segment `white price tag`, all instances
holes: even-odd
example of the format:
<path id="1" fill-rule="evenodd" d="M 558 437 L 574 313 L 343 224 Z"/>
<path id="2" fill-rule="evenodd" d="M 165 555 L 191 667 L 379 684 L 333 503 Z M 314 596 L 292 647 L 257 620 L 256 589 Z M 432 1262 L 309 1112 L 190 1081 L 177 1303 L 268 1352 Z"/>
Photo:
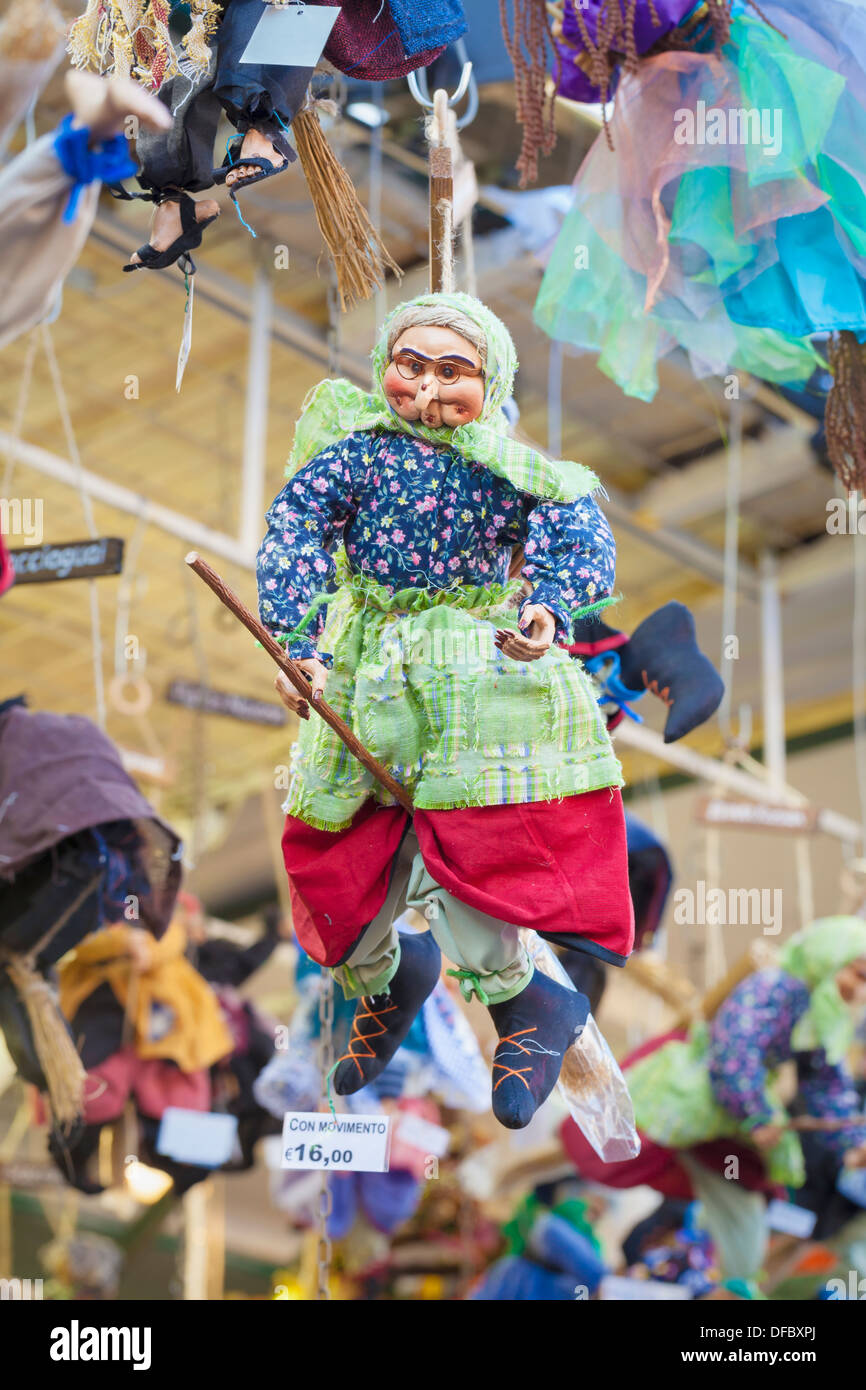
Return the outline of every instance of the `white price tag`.
<path id="1" fill-rule="evenodd" d="M 340 8 L 306 3 L 292 3 L 282 6 L 267 5 L 240 59 L 240 63 L 314 68 L 319 60 L 340 12 Z"/>
<path id="2" fill-rule="evenodd" d="M 691 1290 L 686 1286 L 654 1280 L 643 1280 L 626 1276 L 607 1275 L 602 1279 L 600 1287 L 600 1298 L 605 1301 L 677 1301 L 690 1300 L 693 1296 Z"/>
<path id="3" fill-rule="evenodd" d="M 282 1167 L 286 1168 L 349 1171 L 387 1172 L 389 1168 L 391 1133 L 390 1117 L 383 1115 L 340 1114 L 334 1118 L 330 1113 L 288 1112 L 284 1117 L 282 1144 Z"/>
<path id="4" fill-rule="evenodd" d="M 171 1158 L 176 1162 L 214 1168 L 220 1167 L 232 1157 L 236 1139 L 238 1122 L 236 1116 L 224 1113 L 199 1112 L 177 1107 L 167 1107 L 163 1114 L 156 1146 L 157 1152 Z"/>
<path id="5" fill-rule="evenodd" d="M 768 1229 L 803 1239 L 808 1239 L 814 1230 L 817 1220 L 817 1214 L 805 1208 L 775 1198 L 767 1205 L 766 1220 Z"/>
<path id="6" fill-rule="evenodd" d="M 450 1141 L 450 1135 L 448 1130 L 409 1111 L 399 1119 L 395 1133 L 395 1138 L 405 1145 L 416 1149 L 426 1155 L 442 1157 L 447 1153 Z"/>

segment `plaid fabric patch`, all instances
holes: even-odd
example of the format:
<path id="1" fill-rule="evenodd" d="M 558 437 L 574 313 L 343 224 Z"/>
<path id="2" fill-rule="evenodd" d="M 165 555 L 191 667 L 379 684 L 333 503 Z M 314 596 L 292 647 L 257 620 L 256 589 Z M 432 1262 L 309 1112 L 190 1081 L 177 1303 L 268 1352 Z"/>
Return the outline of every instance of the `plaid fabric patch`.
<path id="1" fill-rule="evenodd" d="M 505 590 L 406 591 L 393 595 L 357 576 L 332 599 L 322 644 L 334 653 L 334 665 L 328 679 L 326 697 L 366 746 L 409 791 L 418 808 L 440 809 L 549 800 L 622 784 L 621 773 L 588 675 L 562 648 L 554 647 L 537 663 L 520 663 L 503 656 L 492 642 L 496 626 L 516 627 L 516 613 Z M 370 795 L 386 805 L 391 798 L 352 756 L 325 722 L 315 717 L 302 725 L 285 811 L 320 829 L 342 830 Z"/>

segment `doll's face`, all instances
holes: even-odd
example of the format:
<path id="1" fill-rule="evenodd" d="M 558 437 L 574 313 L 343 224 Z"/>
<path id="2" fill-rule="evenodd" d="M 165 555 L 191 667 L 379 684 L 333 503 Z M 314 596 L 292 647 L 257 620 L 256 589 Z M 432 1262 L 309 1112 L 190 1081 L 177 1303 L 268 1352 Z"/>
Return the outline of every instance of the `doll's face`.
<path id="1" fill-rule="evenodd" d="M 483 407 L 485 388 L 479 352 L 469 341 L 451 329 L 431 325 L 406 329 L 395 342 L 383 381 L 386 398 L 397 414 L 406 421 L 418 421 L 431 428 L 461 426 L 478 418 Z"/>
<path id="2" fill-rule="evenodd" d="M 866 957 L 859 957 L 845 966 L 837 973 L 836 980 L 840 995 L 846 1004 L 854 1004 L 859 1005 L 866 1004 Z"/>

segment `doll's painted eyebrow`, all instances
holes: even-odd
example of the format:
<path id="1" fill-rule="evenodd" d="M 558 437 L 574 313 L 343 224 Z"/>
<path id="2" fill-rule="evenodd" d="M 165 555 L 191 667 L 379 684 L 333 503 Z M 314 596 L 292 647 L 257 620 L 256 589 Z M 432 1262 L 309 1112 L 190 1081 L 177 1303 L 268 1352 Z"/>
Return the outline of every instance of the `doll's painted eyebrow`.
<path id="1" fill-rule="evenodd" d="M 414 357 L 425 363 L 430 362 L 452 362 L 462 363 L 472 368 L 477 368 L 479 364 L 457 354 L 446 354 L 441 357 L 431 357 L 411 347 L 407 347 L 398 349 L 396 355 L 409 355 Z M 394 355 L 392 352 L 392 361 Z"/>

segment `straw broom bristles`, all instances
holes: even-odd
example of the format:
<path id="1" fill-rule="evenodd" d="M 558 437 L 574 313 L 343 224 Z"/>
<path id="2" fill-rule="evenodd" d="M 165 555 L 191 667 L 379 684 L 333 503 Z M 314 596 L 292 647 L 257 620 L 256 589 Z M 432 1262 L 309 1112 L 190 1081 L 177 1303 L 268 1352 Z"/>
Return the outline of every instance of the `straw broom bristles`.
<path id="1" fill-rule="evenodd" d="M 24 957 L 10 953 L 4 960 L 5 968 L 25 1006 L 33 1034 L 37 1054 L 47 1083 L 51 1109 L 56 1122 L 62 1128 L 70 1128 L 82 1113 L 86 1073 L 60 1011 L 53 991 L 48 983 Z"/>
<path id="2" fill-rule="evenodd" d="M 322 130 L 318 115 L 312 106 L 295 115 L 292 125 L 298 154 L 305 174 L 318 224 L 335 266 L 341 307 L 344 311 L 360 300 L 368 299 L 383 285 L 387 269 L 401 277 L 402 272 L 387 250 L 359 199 L 351 179 L 333 152 Z"/>

